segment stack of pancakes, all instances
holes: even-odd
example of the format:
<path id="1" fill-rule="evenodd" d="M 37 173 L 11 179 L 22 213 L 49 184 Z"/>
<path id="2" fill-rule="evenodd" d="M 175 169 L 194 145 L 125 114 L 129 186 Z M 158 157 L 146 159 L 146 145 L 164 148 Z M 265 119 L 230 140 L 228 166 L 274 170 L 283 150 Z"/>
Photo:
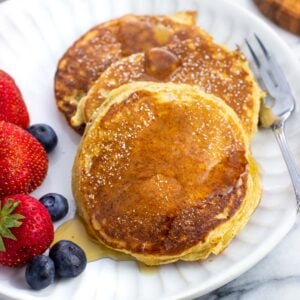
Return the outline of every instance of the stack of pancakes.
<path id="1" fill-rule="evenodd" d="M 182 12 L 171 16 L 140 16 L 130 15 L 96 26 L 71 46 L 59 62 L 55 83 L 57 106 L 63 111 L 72 127 L 79 132 L 84 132 L 74 163 L 72 185 L 78 211 L 91 235 L 101 243 L 115 250 L 127 253 L 150 266 L 182 260 L 197 260 L 207 258 L 211 253 L 219 254 L 247 222 L 259 202 L 261 191 L 258 169 L 250 151 L 250 141 L 257 129 L 258 115 L 262 94 L 242 53 L 230 50 L 221 45 L 216 44 L 206 32 L 195 25 L 196 14 L 192 12 Z"/>

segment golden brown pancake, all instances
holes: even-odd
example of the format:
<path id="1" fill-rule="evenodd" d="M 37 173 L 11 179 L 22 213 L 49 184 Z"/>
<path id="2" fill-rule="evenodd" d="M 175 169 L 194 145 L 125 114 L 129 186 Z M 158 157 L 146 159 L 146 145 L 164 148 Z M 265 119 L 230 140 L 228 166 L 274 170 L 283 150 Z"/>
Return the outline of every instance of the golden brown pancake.
<path id="1" fill-rule="evenodd" d="M 195 22 L 196 12 L 180 12 L 172 16 L 143 16 L 129 15 L 103 23 L 91 29 L 72 45 L 66 52 L 58 63 L 57 71 L 55 77 L 55 95 L 58 108 L 64 113 L 71 126 L 77 131 L 82 133 L 85 126 L 81 125 L 75 126 L 69 122 L 76 111 L 77 105 L 80 100 L 88 91 L 94 82 L 108 66 L 119 59 L 138 52 L 145 51 L 153 47 L 160 46 L 194 37 L 195 35 L 199 35 L 205 40 L 210 38 L 207 34 L 196 26 L 192 26 Z"/>
<path id="2" fill-rule="evenodd" d="M 159 48 L 153 48 L 144 53 L 139 53 L 123 59 L 111 65 L 99 78 L 91 89 L 86 98 L 82 99 L 77 113 L 73 119 L 74 124 L 80 124 L 90 120 L 94 112 L 104 100 L 109 91 L 129 82 L 136 81 L 150 81 L 183 83 L 194 85 L 199 85 L 205 92 L 214 94 L 224 100 L 237 114 L 240 118 L 246 132 L 250 139 L 253 136 L 257 128 L 259 110 L 262 94 L 255 80 L 244 56 L 240 51 L 231 51 L 222 46 L 207 40 L 205 41 L 201 38 L 195 38 L 192 40 L 187 40 Z"/>
<path id="3" fill-rule="evenodd" d="M 162 264 L 180 260 L 192 260 L 205 259 L 210 253 L 219 254 L 246 223 L 259 202 L 261 189 L 256 166 L 249 153 L 247 138 L 235 112 L 221 100 L 212 95 L 201 92 L 198 88 L 183 84 L 135 82 L 121 87 L 111 92 L 88 126 L 80 145 L 74 164 L 72 186 L 79 213 L 90 232 L 98 241 L 111 248 L 130 254 L 140 261 L 150 265 Z"/>

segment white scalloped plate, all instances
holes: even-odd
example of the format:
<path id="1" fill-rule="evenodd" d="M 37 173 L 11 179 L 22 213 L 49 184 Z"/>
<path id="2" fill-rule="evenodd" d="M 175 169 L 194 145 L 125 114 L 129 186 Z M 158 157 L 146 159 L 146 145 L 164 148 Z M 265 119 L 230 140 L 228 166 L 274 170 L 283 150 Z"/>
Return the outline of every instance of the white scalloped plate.
<path id="1" fill-rule="evenodd" d="M 147 0 L 142 1 L 126 0 L 12 0 L 0 5 L 0 68 L 10 73 L 17 81 L 23 93 L 29 108 L 32 123 L 43 122 L 51 124 L 59 135 L 59 145 L 55 152 L 50 155 L 50 166 L 48 175 L 42 187 L 33 194 L 38 197 L 45 193 L 53 191 L 62 193 L 72 200 L 70 185 L 70 172 L 79 136 L 70 129 L 62 116 L 56 109 L 53 92 L 53 79 L 58 59 L 72 42 L 93 25 L 129 12 L 153 14 L 173 12 L 184 9 L 196 9 L 199 13 L 199 23 L 220 42 L 232 47 L 239 45 L 244 49 L 244 38 L 251 36 L 251 32 L 257 32 L 274 51 L 285 71 L 295 94 L 300 92 L 298 62 L 285 44 L 267 25 L 245 10 L 224 1 L 194 0 Z M 254 155 L 261 166 L 264 189 L 262 201 L 246 227 L 220 256 L 210 258 L 206 261 L 189 263 L 182 262 L 161 267 L 158 271 L 151 274 L 141 273 L 135 262 L 118 262 L 108 259 L 104 259 L 88 264 L 87 270 L 78 278 L 70 280 L 61 280 L 48 288 L 38 292 L 30 290 L 24 282 L 24 269 L 18 270 L 0 267 L 0 296 L 15 299 L 90 299 L 120 299 L 124 300 L 143 299 L 173 299 L 192 298 L 206 293 L 232 280 L 250 268 L 261 259 L 278 243 L 294 224 L 296 216 L 296 207 L 289 177 L 275 140 L 270 130 L 260 130 L 254 139 L 253 146 Z M 288 125 L 290 147 L 299 158 L 300 149 L 299 126 L 295 119 L 300 118 L 298 109 Z M 73 204 L 68 218 L 74 216 L 75 208 Z"/>

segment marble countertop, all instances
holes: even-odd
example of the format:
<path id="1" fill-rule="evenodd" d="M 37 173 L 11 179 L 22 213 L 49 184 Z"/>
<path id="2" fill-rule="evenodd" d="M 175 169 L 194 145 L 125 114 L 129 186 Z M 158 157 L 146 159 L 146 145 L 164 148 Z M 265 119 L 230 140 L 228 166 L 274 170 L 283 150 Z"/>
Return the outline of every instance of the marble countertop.
<path id="1" fill-rule="evenodd" d="M 300 224 L 299 217 L 294 227 L 290 232 L 268 256 L 267 256 L 254 267 L 235 280 L 211 293 L 196 299 L 199 300 L 287 300 L 296 300 L 300 299 Z M 300 61 L 300 38 L 283 30 L 272 23 L 263 16 L 257 9 L 251 0 L 232 0 L 230 1 L 248 9 L 266 21 L 287 43 L 291 48 Z"/>
<path id="2" fill-rule="evenodd" d="M 300 299 L 300 223 L 299 219 L 291 231 L 279 244 L 271 253 L 250 270 L 235 280 L 211 293 L 196 299 L 199 300 L 264 300 L 296 300 Z"/>
<path id="3" fill-rule="evenodd" d="M 271 253 L 250 270 L 237 279 L 222 287 L 208 294 L 197 299 L 198 300 L 262 300 L 266 299 L 271 300 L 296 300 L 300 299 L 300 221 L 298 219 L 294 227 L 290 232 Z M 262 18 L 284 39 L 294 52 L 299 60 L 300 58 L 300 37 L 290 34 L 274 25 L 260 14 L 251 0 L 228 0 L 246 8 Z M 0 0 L 0 3 L 4 1 Z"/>

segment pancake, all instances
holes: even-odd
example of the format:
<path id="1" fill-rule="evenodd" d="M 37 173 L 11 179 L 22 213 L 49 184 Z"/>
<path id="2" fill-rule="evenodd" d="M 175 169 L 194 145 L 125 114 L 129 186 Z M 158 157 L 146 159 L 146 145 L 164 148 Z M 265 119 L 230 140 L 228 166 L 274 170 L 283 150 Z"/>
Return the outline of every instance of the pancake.
<path id="1" fill-rule="evenodd" d="M 55 93 L 57 106 L 64 114 L 69 122 L 76 111 L 77 105 L 80 100 L 88 91 L 94 82 L 109 65 L 123 57 L 139 52 L 145 51 L 153 47 L 165 45 L 172 42 L 176 42 L 199 35 L 204 39 L 210 39 L 209 35 L 197 27 L 191 25 L 195 24 L 196 13 L 192 11 L 188 12 L 180 12 L 172 16 L 145 16 L 129 15 L 103 23 L 93 28 L 86 33 L 70 47 L 59 61 L 55 77 Z M 82 133 L 85 125 L 77 125 L 71 125 L 77 132 Z"/>
<path id="2" fill-rule="evenodd" d="M 101 243 L 116 250 L 129 254 L 146 264 L 151 265 L 165 264 L 179 260 L 197 260 L 207 258 L 211 253 L 219 254 L 243 227 L 256 207 L 260 198 L 261 188 L 256 165 L 250 154 L 246 135 L 235 112 L 221 100 L 213 95 L 204 93 L 198 88 L 183 84 L 142 82 L 134 82 L 113 90 L 94 116 L 93 121 L 89 123 L 79 146 L 73 168 L 72 186 L 79 213 L 92 236 Z"/>
<path id="3" fill-rule="evenodd" d="M 136 81 L 152 81 L 182 83 L 195 85 L 199 85 L 205 92 L 214 94 L 224 100 L 236 112 L 240 119 L 249 138 L 253 136 L 257 129 L 258 117 L 261 99 L 263 95 L 257 84 L 246 60 L 243 54 L 239 51 L 231 51 L 222 46 L 210 41 L 205 41 L 199 37 L 192 40 L 187 40 L 160 48 L 153 48 L 145 53 L 139 53 L 123 59 L 111 65 L 99 78 L 91 89 L 87 96 L 83 99 L 79 106 L 78 111 L 72 121 L 77 125 L 88 122 L 91 118 L 94 112 L 103 102 L 109 91 L 129 82 Z"/>

